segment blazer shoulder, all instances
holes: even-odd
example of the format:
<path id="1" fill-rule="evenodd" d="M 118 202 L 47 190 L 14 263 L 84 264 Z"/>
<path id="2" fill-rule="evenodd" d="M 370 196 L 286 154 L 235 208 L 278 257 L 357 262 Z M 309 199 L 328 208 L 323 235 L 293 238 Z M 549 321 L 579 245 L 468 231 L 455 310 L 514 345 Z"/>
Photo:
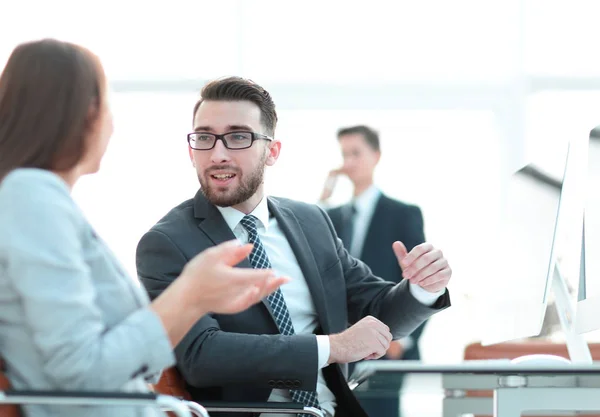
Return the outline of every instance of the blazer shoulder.
<path id="1" fill-rule="evenodd" d="M 337 205 L 339 206 L 330 207 L 325 209 L 327 213 L 331 216 L 336 216 L 341 215 L 343 205 Z"/>
<path id="2" fill-rule="evenodd" d="M 417 205 L 411 204 L 398 200 L 389 197 L 385 195 L 381 195 L 381 201 L 384 206 L 390 209 L 397 211 L 401 211 L 405 213 L 410 212 L 416 214 L 420 214 L 422 209 Z"/>
<path id="3" fill-rule="evenodd" d="M 155 231 L 170 235 L 177 231 L 186 230 L 190 225 L 194 223 L 194 199 L 189 199 L 173 208 L 158 221 L 149 231 Z"/>
<path id="4" fill-rule="evenodd" d="M 297 217 L 302 218 L 314 219 L 314 215 L 322 219 L 326 213 L 326 210 L 315 204 L 308 203 L 290 199 L 286 198 L 276 197 L 270 197 L 276 205 L 281 208 L 290 209 Z"/>

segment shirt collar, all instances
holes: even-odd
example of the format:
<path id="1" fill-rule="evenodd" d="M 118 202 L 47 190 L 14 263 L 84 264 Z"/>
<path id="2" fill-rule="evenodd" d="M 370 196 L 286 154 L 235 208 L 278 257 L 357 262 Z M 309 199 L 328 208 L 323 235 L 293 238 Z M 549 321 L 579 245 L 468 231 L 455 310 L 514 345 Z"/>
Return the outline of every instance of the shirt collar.
<path id="1" fill-rule="evenodd" d="M 357 212 L 363 212 L 367 211 L 374 206 L 377 200 L 381 194 L 381 191 L 374 185 L 372 185 L 364 191 L 357 197 L 353 198 L 353 204 L 355 205 Z"/>
<path id="2" fill-rule="evenodd" d="M 232 207 L 224 207 L 216 206 L 222 215 L 229 228 L 233 231 L 239 224 L 241 220 L 245 217 L 244 213 Z M 257 228 L 264 227 L 265 230 L 268 230 L 269 218 L 269 211 L 266 197 L 265 196 L 250 214 L 255 216 L 258 220 L 257 224 Z"/>

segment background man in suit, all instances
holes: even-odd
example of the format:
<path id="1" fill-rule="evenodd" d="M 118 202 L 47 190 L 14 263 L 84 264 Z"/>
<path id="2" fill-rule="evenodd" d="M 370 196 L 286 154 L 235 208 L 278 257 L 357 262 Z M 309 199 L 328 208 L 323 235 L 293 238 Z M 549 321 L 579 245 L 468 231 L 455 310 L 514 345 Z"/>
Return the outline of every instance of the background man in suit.
<path id="1" fill-rule="evenodd" d="M 268 92 L 249 80 L 232 77 L 213 81 L 205 86 L 193 112 L 194 132 L 188 135 L 189 153 L 202 187 L 195 197 L 174 208 L 141 238 L 137 252 L 138 275 L 153 299 L 175 279 L 189 257 L 222 241 L 237 239 L 255 244 L 252 253 L 240 266 L 269 267 L 293 280 L 279 291 L 273 293 L 260 304 L 236 315 L 209 314 L 200 320 L 175 349 L 178 366 L 193 397 L 198 400 L 261 401 L 293 401 L 322 408 L 327 416 L 366 416 L 346 383 L 347 363 L 381 357 L 386 351 L 391 340 L 406 336 L 430 316 L 451 304 L 446 287 L 451 275 L 450 267 L 440 251 L 427 244 L 419 245 L 409 253 L 400 241 L 393 246 L 408 282 L 397 285 L 375 277 L 363 263 L 351 257 L 337 238 L 329 217 L 317 206 L 280 198 L 264 197 L 263 178 L 265 167 L 276 163 L 282 143 L 274 138 L 277 117 L 274 104 Z"/>
<path id="2" fill-rule="evenodd" d="M 333 192 L 338 175 L 347 175 L 354 187 L 353 199 L 347 204 L 327 211 L 338 234 L 351 255 L 361 260 L 370 267 L 375 275 L 396 283 L 402 281 L 402 271 L 392 248 L 393 241 L 401 240 L 409 251 L 425 241 L 422 214 L 420 208 L 387 197 L 374 185 L 374 173 L 381 156 L 379 136 L 375 130 L 367 126 L 361 125 L 340 129 L 337 135 L 344 163 L 340 169 L 332 170 L 325 184 L 320 202 L 325 204 Z M 384 359 L 420 360 L 418 342 L 425 325 L 425 322 L 409 336 L 401 340 L 392 342 Z M 383 398 L 365 397 L 360 399 L 362 405 L 371 417 L 384 415 L 392 417 L 399 414 L 399 398 L 387 396 Z"/>

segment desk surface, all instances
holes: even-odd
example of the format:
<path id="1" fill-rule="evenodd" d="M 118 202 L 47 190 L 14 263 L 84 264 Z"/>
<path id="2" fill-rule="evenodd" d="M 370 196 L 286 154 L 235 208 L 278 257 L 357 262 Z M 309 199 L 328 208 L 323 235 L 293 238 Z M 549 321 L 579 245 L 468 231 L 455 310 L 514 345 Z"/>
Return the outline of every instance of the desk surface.
<path id="1" fill-rule="evenodd" d="M 578 364 L 560 363 L 543 365 L 535 364 L 515 364 L 508 360 L 476 360 L 453 364 L 425 364 L 419 361 L 397 361 L 388 360 L 384 361 L 365 361 L 357 364 L 355 370 L 349 379 L 350 385 L 354 387 L 369 379 L 389 379 L 400 377 L 404 374 L 450 374 L 455 375 L 459 374 L 508 376 L 509 375 L 545 375 L 549 376 L 558 375 L 600 375 L 600 363 L 596 362 L 592 364 Z"/>
<path id="2" fill-rule="evenodd" d="M 515 364 L 508 360 L 483 360 L 465 361 L 461 363 L 451 364 L 425 364 L 419 361 L 389 361 L 365 361 L 357 364 L 353 376 L 367 373 L 372 374 L 377 372 L 410 373 L 462 374 L 478 374 L 509 375 L 530 374 L 534 375 L 553 374 L 571 375 L 590 374 L 600 374 L 600 363 L 596 362 L 592 364 L 578 364 L 566 363 L 546 364 L 542 365 L 536 364 Z"/>

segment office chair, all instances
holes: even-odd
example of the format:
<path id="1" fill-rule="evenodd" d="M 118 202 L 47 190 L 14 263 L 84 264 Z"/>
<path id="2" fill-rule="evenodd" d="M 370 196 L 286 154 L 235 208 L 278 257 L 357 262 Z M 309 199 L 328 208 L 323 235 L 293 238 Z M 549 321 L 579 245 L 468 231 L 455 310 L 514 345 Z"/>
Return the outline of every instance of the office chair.
<path id="1" fill-rule="evenodd" d="M 0 417 L 21 417 L 20 406 L 33 404 L 48 405 L 74 405 L 125 406 L 153 406 L 165 410 L 171 410 L 176 417 L 190 417 L 194 414 L 199 417 L 209 417 L 207 412 L 201 405 L 194 403 L 190 404 L 186 401 L 182 401 L 172 396 L 153 393 L 94 392 L 76 391 L 52 391 L 18 390 L 11 389 L 9 381 L 5 373 L 5 366 L 4 362 L 0 356 Z"/>
<path id="2" fill-rule="evenodd" d="M 302 404 L 288 402 L 284 403 L 278 402 L 247 402 L 203 401 L 202 406 L 209 412 L 257 413 L 274 414 L 288 414 L 293 415 L 302 414 L 306 414 L 317 417 L 323 417 L 323 412 L 316 408 L 310 407 L 306 407 Z M 158 383 L 154 385 L 154 390 L 159 393 L 181 399 L 187 404 L 193 403 L 190 395 L 187 391 L 184 379 L 176 368 L 172 367 L 164 370 Z"/>

